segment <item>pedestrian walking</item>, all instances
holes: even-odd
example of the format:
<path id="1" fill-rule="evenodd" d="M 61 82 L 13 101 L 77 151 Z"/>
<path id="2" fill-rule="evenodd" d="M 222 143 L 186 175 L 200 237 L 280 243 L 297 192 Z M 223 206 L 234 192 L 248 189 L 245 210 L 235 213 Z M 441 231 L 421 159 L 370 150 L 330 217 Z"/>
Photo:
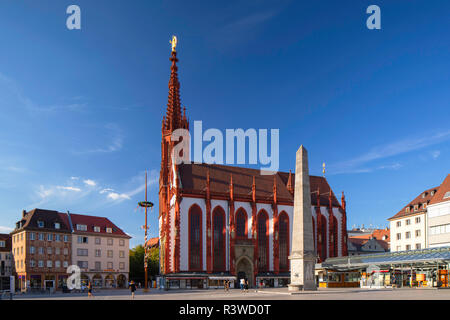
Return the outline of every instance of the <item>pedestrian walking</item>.
<path id="1" fill-rule="evenodd" d="M 245 280 L 245 292 L 248 292 L 249 287 L 248 280 Z"/>
<path id="2" fill-rule="evenodd" d="M 241 278 L 240 281 L 240 286 L 241 292 L 243 292 L 245 283 L 245 279 L 243 278 Z"/>
<path id="3" fill-rule="evenodd" d="M 92 284 L 89 280 L 88 287 L 87 286 L 88 290 L 88 296 L 89 298 L 93 297 L 92 290 Z"/>
<path id="4" fill-rule="evenodd" d="M 130 288 L 132 299 L 134 299 L 136 288 L 136 283 L 135 285 L 134 281 L 131 281 L 129 288 Z"/>

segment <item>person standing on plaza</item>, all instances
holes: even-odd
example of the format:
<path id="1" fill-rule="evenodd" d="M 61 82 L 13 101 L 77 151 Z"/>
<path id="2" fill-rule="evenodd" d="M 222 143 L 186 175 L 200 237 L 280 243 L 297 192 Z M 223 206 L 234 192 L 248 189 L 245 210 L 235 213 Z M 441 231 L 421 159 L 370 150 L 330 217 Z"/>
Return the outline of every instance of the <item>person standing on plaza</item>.
<path id="1" fill-rule="evenodd" d="M 248 292 L 249 287 L 248 280 L 245 280 L 245 292 Z"/>
<path id="2" fill-rule="evenodd" d="M 88 290 L 88 296 L 89 298 L 93 297 L 92 290 L 92 284 L 89 280 L 88 287 L 87 286 Z"/>
<path id="3" fill-rule="evenodd" d="M 241 278 L 240 281 L 240 286 L 241 292 L 243 292 L 245 283 L 245 279 L 243 278 Z"/>
<path id="4" fill-rule="evenodd" d="M 135 285 L 134 281 L 131 281 L 129 288 L 130 286 L 130 288 L 132 299 L 134 299 L 136 288 L 136 283 Z"/>

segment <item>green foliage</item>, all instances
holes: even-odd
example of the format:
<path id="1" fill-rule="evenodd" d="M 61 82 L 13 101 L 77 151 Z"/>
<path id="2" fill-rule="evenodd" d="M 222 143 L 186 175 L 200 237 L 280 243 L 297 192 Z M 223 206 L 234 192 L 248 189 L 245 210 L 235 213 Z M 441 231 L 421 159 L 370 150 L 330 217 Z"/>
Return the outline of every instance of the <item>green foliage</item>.
<path id="1" fill-rule="evenodd" d="M 144 282 L 145 277 L 144 264 L 144 260 L 145 250 L 142 245 L 139 245 L 134 248 L 130 250 L 129 258 L 130 260 L 130 274 L 129 276 L 130 280 L 134 280 L 136 282 Z M 151 248 L 148 253 L 149 258 L 148 261 L 148 278 L 149 280 L 154 276 L 159 274 L 159 248 Z"/>

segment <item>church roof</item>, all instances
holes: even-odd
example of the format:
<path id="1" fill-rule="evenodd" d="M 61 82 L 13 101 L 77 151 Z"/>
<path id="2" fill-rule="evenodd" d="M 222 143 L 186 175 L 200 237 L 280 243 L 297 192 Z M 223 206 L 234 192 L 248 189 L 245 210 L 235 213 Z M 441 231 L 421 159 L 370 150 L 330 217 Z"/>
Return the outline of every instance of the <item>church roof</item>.
<path id="1" fill-rule="evenodd" d="M 274 188 L 274 178 L 276 183 L 277 197 L 277 201 L 293 203 L 294 197 L 287 188 L 289 177 L 289 172 L 278 172 L 274 175 L 261 175 L 260 170 L 242 167 L 213 164 L 193 164 L 182 164 L 178 166 L 178 170 L 181 182 L 181 189 L 183 193 L 202 194 L 206 194 L 206 183 L 208 169 L 210 177 L 210 193 L 212 197 L 217 196 L 224 196 L 228 197 L 230 189 L 230 181 L 232 176 L 233 182 L 234 196 L 241 199 L 244 198 L 252 199 L 252 190 L 253 178 L 255 178 L 255 187 L 256 199 L 260 201 L 271 201 L 273 198 Z M 311 204 L 317 205 L 317 190 L 320 189 L 320 204 L 323 206 L 329 206 L 329 193 L 331 189 L 327 181 L 324 177 L 314 176 L 310 176 Z M 332 202 L 333 206 L 340 206 L 340 204 L 331 190 Z M 292 173 L 292 187 L 295 188 L 295 174 Z"/>

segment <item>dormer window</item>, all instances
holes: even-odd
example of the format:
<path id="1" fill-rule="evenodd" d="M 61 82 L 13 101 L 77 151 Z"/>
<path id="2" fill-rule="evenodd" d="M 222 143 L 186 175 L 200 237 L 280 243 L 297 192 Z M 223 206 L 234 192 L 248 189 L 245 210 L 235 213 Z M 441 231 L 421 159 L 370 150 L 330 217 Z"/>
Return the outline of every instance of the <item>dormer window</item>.
<path id="1" fill-rule="evenodd" d="M 54 228 L 56 229 L 60 229 L 60 223 L 56 222 L 54 224 Z"/>
<path id="2" fill-rule="evenodd" d="M 444 195 L 443 199 L 445 199 L 450 198 L 450 191 L 447 191 Z"/>
<path id="3" fill-rule="evenodd" d="M 423 193 L 422 196 L 422 198 L 425 198 L 427 193 Z"/>
<path id="4" fill-rule="evenodd" d="M 414 211 L 417 211 L 418 209 L 418 205 L 416 205 L 418 204 L 414 205 Z"/>
<path id="5" fill-rule="evenodd" d="M 42 221 L 38 221 L 37 223 L 39 228 L 44 228 L 44 222 Z"/>
<path id="6" fill-rule="evenodd" d="M 100 227 L 96 226 L 94 226 L 94 232 L 100 232 Z"/>
<path id="7" fill-rule="evenodd" d="M 410 206 L 406 207 L 405 212 L 408 213 L 410 212 L 410 207 L 408 207 Z"/>
<path id="8" fill-rule="evenodd" d="M 107 226 L 106 231 L 108 233 L 112 233 L 112 228 L 108 228 Z"/>
<path id="9" fill-rule="evenodd" d="M 427 203 L 423 203 L 422 206 L 423 209 L 426 209 L 427 205 Z"/>
<path id="10" fill-rule="evenodd" d="M 435 192 L 434 190 L 432 191 L 431 192 L 431 196 L 434 196 Z"/>
<path id="11" fill-rule="evenodd" d="M 87 231 L 87 225 L 77 224 L 77 230 L 82 231 Z"/>

